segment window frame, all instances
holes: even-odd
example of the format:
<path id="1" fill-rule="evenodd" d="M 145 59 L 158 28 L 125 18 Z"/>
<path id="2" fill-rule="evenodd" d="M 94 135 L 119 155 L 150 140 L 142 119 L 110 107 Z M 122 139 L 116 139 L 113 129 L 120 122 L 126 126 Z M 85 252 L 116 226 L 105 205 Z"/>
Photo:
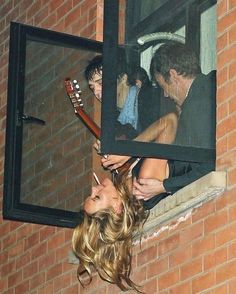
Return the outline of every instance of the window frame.
<path id="1" fill-rule="evenodd" d="M 30 26 L 11 21 L 10 30 L 9 62 L 8 83 L 8 96 L 7 107 L 5 151 L 4 182 L 3 215 L 4 219 L 14 220 L 33 223 L 73 228 L 83 219 L 83 212 L 74 212 L 67 210 L 52 208 L 29 204 L 21 203 L 20 199 L 22 150 L 22 135 L 23 126 L 22 119 L 24 103 L 25 70 L 26 52 L 26 44 L 27 40 L 33 41 L 37 41 L 55 45 L 63 46 L 69 48 L 81 48 L 102 53 L 103 45 L 101 42 L 57 32 Z"/>
<path id="2" fill-rule="evenodd" d="M 215 160 L 216 154 L 215 149 L 211 149 L 192 147 L 152 143 L 138 142 L 126 140 L 115 140 L 115 135 L 114 131 L 115 127 L 116 91 L 116 84 L 118 64 L 113 61 L 117 61 L 120 48 L 118 41 L 119 7 L 119 1 L 106 0 L 104 3 L 104 17 L 105 21 L 104 32 L 104 49 L 103 82 L 104 80 L 102 113 L 103 117 L 102 124 L 101 152 L 105 154 L 117 154 L 134 156 L 168 158 L 166 159 L 196 162 L 211 162 Z M 167 0 L 159 9 L 150 15 L 150 17 L 133 26 L 132 21 L 126 19 L 128 26 L 132 28 L 129 34 L 126 33 L 126 41 L 130 44 L 135 44 L 137 37 L 147 33 L 149 23 L 155 22 L 155 28 L 153 27 L 153 32 L 157 31 L 170 31 L 169 25 L 174 18 L 176 21 L 175 31 L 180 25 L 181 21 L 186 20 L 186 43 L 191 45 L 199 55 L 200 47 L 200 12 L 205 9 L 216 3 L 216 0 L 191 0 L 187 2 L 183 0 L 175 0 L 171 1 Z M 137 49 L 137 45 L 134 45 L 136 50 L 131 52 L 133 58 L 139 62 L 141 53 L 145 48 L 145 46 Z M 136 1 L 128 1 L 127 9 L 131 12 L 134 11 L 134 3 L 137 7 Z M 181 16 L 179 20 L 177 16 Z"/>

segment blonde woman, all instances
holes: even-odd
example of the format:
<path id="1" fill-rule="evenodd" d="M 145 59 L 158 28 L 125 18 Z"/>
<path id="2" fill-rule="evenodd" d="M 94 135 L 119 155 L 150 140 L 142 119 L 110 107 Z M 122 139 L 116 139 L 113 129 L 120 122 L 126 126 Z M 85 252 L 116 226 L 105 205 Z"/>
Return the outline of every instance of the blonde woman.
<path id="1" fill-rule="evenodd" d="M 162 180 L 168 177 L 170 172 L 167 160 L 154 158 L 147 158 L 139 160 L 136 166 L 131 169 L 124 170 L 116 176 L 114 182 L 107 178 L 102 181 L 102 183 L 92 188 L 92 194 L 85 200 L 84 207 L 84 220 L 75 228 L 72 240 L 72 247 L 74 252 L 80 261 L 80 265 L 78 269 L 78 278 L 82 285 L 85 285 L 81 272 L 87 272 L 90 282 L 92 278 L 92 267 L 96 270 L 101 278 L 107 282 L 115 284 L 123 291 L 131 289 L 141 292 L 136 284 L 131 279 L 132 243 L 135 230 L 140 232 L 148 216 L 148 212 L 144 207 L 144 202 L 141 198 L 133 196 L 133 190 L 132 181 L 132 177 L 151 178 Z M 177 124 L 177 116 L 171 113 L 156 122 L 135 140 L 153 141 L 154 136 L 159 143 L 170 143 L 174 140 Z M 132 171 L 133 177 L 129 175 Z"/>

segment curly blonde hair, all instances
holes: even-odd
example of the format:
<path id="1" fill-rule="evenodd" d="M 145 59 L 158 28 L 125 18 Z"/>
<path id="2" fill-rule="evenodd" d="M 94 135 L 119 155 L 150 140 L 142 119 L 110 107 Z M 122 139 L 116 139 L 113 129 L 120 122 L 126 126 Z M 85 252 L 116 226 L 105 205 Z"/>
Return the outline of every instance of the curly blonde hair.
<path id="1" fill-rule="evenodd" d="M 89 276 L 89 283 L 91 282 L 92 276 L 91 265 L 95 268 L 102 279 L 110 283 L 116 284 L 122 291 L 133 289 L 141 293 L 138 289 L 138 286 L 130 279 L 132 255 L 132 243 L 134 231 L 141 230 L 148 216 L 148 212 L 144 210 L 142 203 L 135 198 L 129 191 L 126 181 L 127 173 L 116 177 L 114 184 L 120 196 L 123 207 L 121 214 L 117 214 L 112 208 L 97 212 L 92 215 L 84 214 L 83 222 L 75 228 L 72 239 L 72 247 L 74 252 L 81 262 L 77 272 L 78 278 L 81 284 L 85 287 L 85 284 L 81 277 L 79 269 L 83 267 Z"/>

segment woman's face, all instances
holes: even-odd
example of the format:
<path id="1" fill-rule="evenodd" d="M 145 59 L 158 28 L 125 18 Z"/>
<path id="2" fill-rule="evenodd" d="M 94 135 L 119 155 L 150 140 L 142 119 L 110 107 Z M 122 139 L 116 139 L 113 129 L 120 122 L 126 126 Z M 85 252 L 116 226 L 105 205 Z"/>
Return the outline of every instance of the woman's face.
<path id="1" fill-rule="evenodd" d="M 122 206 L 120 197 L 115 187 L 110 179 L 106 178 L 107 179 L 104 179 L 102 183 L 92 188 L 92 194 L 85 200 L 84 207 L 85 212 L 90 215 L 95 213 L 101 210 L 106 209 L 112 207 L 116 213 L 120 213 L 122 209 Z"/>

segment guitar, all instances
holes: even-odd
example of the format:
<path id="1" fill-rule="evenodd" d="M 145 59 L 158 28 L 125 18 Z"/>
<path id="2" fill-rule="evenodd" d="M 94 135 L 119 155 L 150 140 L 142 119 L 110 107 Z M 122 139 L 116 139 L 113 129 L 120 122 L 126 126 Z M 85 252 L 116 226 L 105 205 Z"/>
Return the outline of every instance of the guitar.
<path id="1" fill-rule="evenodd" d="M 83 105 L 82 100 L 80 97 L 81 91 L 78 83 L 77 80 L 70 81 L 72 80 L 70 78 L 66 78 L 65 81 L 65 85 L 66 91 L 69 97 L 74 109 L 75 113 L 82 121 L 91 132 L 97 139 L 100 139 L 101 132 L 100 128 L 90 117 L 86 112 L 84 109 Z M 131 157 L 126 163 L 114 171 L 112 171 L 113 176 L 116 174 L 122 174 L 126 172 L 136 159 Z M 104 157 L 108 155 L 103 155 Z"/>
<path id="2" fill-rule="evenodd" d="M 91 132 L 97 139 L 101 139 L 100 138 L 101 131 L 99 127 L 90 117 L 86 112 L 84 109 L 83 105 L 82 100 L 80 97 L 81 91 L 78 82 L 75 80 L 71 81 L 68 77 L 66 80 L 65 78 L 65 85 L 66 91 L 69 97 L 74 109 L 75 113 L 82 121 Z"/>

